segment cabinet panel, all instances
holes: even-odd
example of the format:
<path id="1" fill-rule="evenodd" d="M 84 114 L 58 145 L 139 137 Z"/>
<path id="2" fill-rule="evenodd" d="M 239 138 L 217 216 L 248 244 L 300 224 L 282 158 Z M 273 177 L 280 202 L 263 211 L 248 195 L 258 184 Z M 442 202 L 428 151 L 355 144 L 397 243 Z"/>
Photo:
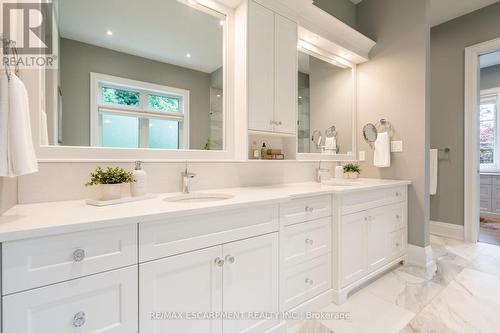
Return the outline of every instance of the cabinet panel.
<path id="1" fill-rule="evenodd" d="M 253 1 L 249 1 L 248 27 L 248 115 L 249 129 L 254 130 L 269 131 L 273 131 L 274 103 L 274 80 L 275 72 L 274 61 L 275 57 L 274 50 L 274 13 L 270 10 L 258 4 Z"/>
<path id="2" fill-rule="evenodd" d="M 281 223 L 287 225 L 303 222 L 330 216 L 332 215 L 332 195 L 323 195 L 321 196 L 317 196 L 299 199 L 295 199 L 290 202 L 281 205 L 280 215 Z"/>
<path id="3" fill-rule="evenodd" d="M 350 283 L 355 281 L 364 276 L 367 272 L 367 260 L 366 256 L 367 250 L 367 226 L 368 216 L 366 212 L 362 212 L 353 214 L 342 216 L 340 239 L 341 246 L 340 261 L 340 281 L 342 288 Z"/>
<path id="4" fill-rule="evenodd" d="M 223 304 L 225 312 L 278 312 L 278 233 L 270 234 L 223 245 L 223 249 L 225 262 L 224 267 L 224 283 Z M 252 332 L 263 332 L 275 325 L 279 321 L 263 321 L 242 319 L 244 320 L 223 320 L 223 333 Z"/>
<path id="5" fill-rule="evenodd" d="M 294 265 L 302 262 L 330 252 L 331 250 L 331 218 L 325 218 L 317 220 L 284 227 L 283 232 L 283 242 L 282 246 L 283 252 L 283 263 L 286 265 Z"/>
<path id="6" fill-rule="evenodd" d="M 151 313 L 192 312 L 222 312 L 222 281 L 223 267 L 216 264 L 215 259 L 222 258 L 222 246 L 217 246 L 168 258 L 140 264 L 140 297 L 139 306 L 140 332 L 157 333 L 172 332 L 195 333 L 203 332 L 212 333 L 222 332 L 222 320 L 166 320 L 162 317 L 151 321 Z"/>
<path id="7" fill-rule="evenodd" d="M 407 248 L 407 228 L 399 230 L 390 233 L 389 235 L 388 248 L 388 252 L 389 260 L 393 260 L 402 255 L 403 255 Z"/>
<path id="8" fill-rule="evenodd" d="M 100 229 L 96 230 L 23 240 L 4 243 L 2 253 L 2 276 L 3 280 L 2 291 L 4 295 L 20 291 L 64 281 L 137 263 L 137 224 L 120 227 Z"/>
<path id="9" fill-rule="evenodd" d="M 62 333 L 75 332 L 84 333 L 91 332 L 114 333 L 134 333 L 138 332 L 137 311 L 138 297 L 137 284 L 137 267 L 136 266 L 95 275 L 15 294 L 3 297 L 3 333 Z"/>
<path id="10" fill-rule="evenodd" d="M 389 259 L 389 234 L 392 230 L 392 213 L 388 207 L 383 207 L 368 211 L 367 236 L 367 253 L 368 271 L 373 271 L 388 263 Z"/>
<path id="11" fill-rule="evenodd" d="M 276 14 L 275 17 L 275 98 L 274 119 L 275 121 L 274 132 L 296 134 L 297 98 L 297 24 L 286 18 Z"/>

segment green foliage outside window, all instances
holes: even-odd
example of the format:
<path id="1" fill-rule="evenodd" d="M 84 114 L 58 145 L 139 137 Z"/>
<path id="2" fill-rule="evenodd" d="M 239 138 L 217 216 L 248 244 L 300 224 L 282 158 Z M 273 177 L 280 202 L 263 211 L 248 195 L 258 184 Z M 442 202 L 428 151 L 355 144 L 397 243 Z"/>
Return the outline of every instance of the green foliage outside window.
<path id="1" fill-rule="evenodd" d="M 178 112 L 179 110 L 179 99 L 177 98 L 165 96 L 152 95 L 148 95 L 148 105 L 150 109 L 166 111 L 171 111 Z"/>
<path id="2" fill-rule="evenodd" d="M 135 91 L 125 90 L 107 87 L 102 87 L 102 102 L 111 104 L 115 104 L 131 106 L 138 106 L 140 101 L 140 96 L 139 92 Z"/>

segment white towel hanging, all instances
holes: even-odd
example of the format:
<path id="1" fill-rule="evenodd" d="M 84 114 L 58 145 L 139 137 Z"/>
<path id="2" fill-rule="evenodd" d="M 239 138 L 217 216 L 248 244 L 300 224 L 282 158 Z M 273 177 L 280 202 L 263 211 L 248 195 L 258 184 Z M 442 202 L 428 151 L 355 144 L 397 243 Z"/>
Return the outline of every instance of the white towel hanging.
<path id="1" fill-rule="evenodd" d="M 429 188 L 430 192 L 430 195 L 436 195 L 437 193 L 438 177 L 438 149 L 430 149 L 430 180 Z"/>
<path id="2" fill-rule="evenodd" d="M 380 168 L 391 167 L 391 158 L 390 139 L 390 135 L 386 132 L 378 133 L 377 139 L 374 144 L 374 166 Z"/>

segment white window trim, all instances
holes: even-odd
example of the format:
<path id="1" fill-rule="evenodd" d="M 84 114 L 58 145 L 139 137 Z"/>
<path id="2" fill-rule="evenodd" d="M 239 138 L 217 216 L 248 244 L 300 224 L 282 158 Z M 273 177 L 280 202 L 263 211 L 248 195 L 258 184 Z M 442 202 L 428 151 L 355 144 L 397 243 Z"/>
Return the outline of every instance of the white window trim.
<path id="1" fill-rule="evenodd" d="M 160 118 L 178 120 L 182 119 L 182 126 L 181 135 L 179 135 L 179 149 L 189 149 L 189 108 L 189 91 L 184 89 L 160 85 L 151 83 L 91 72 L 90 77 L 90 143 L 92 147 L 101 147 L 101 128 L 99 118 L 99 110 L 107 110 L 111 112 L 118 110 L 126 110 L 134 115 L 146 115 L 150 117 L 156 116 Z M 101 104 L 101 87 L 104 83 L 112 87 L 130 89 L 135 89 L 141 91 L 141 99 L 146 95 L 142 92 L 151 92 L 169 96 L 182 97 L 183 111 L 182 117 L 175 113 L 157 112 L 150 110 L 144 113 L 145 109 L 131 106 L 122 106 L 118 107 L 111 105 Z M 142 99 L 140 104 L 144 105 L 148 102 Z M 119 113 L 126 113 L 122 111 Z"/>
<path id="2" fill-rule="evenodd" d="M 495 143 L 494 160 L 494 164 L 480 164 L 480 172 L 500 172 L 500 86 L 495 88 L 482 90 L 480 92 L 480 104 L 485 100 L 490 99 L 494 96 L 496 96 L 496 102 L 497 102 L 495 118 Z M 479 124 L 479 118 L 478 121 Z"/>

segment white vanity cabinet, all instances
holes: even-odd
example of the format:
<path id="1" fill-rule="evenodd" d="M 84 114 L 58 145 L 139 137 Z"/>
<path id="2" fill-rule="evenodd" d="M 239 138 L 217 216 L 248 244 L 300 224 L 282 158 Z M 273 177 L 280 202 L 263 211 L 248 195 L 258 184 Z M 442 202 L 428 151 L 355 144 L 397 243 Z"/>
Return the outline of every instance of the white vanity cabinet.
<path id="1" fill-rule="evenodd" d="M 297 56 L 297 24 L 292 21 L 253 1 L 249 1 L 248 8 L 248 34 L 247 47 L 248 65 L 247 69 L 248 83 L 248 129 L 253 130 L 292 134 L 296 134 Z"/>
<path id="2" fill-rule="evenodd" d="M 333 234 L 334 271 L 333 285 L 335 302 L 340 303 L 346 300 L 349 292 L 391 266 L 404 260 L 407 246 L 407 188 L 402 186 L 393 188 L 367 191 L 358 193 L 342 194 L 335 195 Z"/>
<path id="3" fill-rule="evenodd" d="M 220 318 L 205 320 L 190 318 L 186 320 L 167 320 L 163 316 L 174 313 L 189 316 L 196 312 L 217 313 L 223 311 L 228 313 L 263 312 L 278 312 L 278 233 L 273 233 L 183 254 L 146 263 L 140 265 L 140 332 L 193 332 L 263 332 L 279 322 L 245 319 L 232 320 Z"/>

